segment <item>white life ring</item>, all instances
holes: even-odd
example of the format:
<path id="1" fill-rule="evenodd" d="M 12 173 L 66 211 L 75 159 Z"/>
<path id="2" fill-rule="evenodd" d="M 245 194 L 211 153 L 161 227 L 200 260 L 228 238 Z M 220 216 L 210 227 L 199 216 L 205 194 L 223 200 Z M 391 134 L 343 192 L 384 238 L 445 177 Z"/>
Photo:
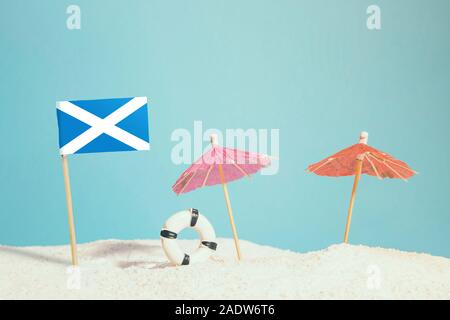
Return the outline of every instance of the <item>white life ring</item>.
<path id="1" fill-rule="evenodd" d="M 193 264 L 207 260 L 214 252 L 217 248 L 217 244 L 215 241 L 215 232 L 212 226 L 205 216 L 199 214 L 198 209 L 188 209 L 174 214 L 167 220 L 160 233 L 162 244 L 162 246 L 167 257 L 171 262 L 177 265 L 184 265 Z M 194 228 L 200 236 L 201 242 L 199 247 L 193 254 L 189 255 L 183 252 L 178 245 L 176 239 L 179 232 L 188 227 Z"/>

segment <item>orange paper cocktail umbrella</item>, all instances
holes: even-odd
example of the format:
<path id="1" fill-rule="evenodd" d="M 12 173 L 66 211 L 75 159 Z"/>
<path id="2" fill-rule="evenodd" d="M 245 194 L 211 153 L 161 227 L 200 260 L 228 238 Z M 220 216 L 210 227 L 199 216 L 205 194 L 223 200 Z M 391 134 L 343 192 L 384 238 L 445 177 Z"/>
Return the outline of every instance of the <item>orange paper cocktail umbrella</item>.
<path id="1" fill-rule="evenodd" d="M 368 136 L 368 132 L 362 132 L 358 143 L 336 153 L 308 167 L 307 171 L 322 176 L 327 176 L 334 177 L 355 175 L 354 181 L 348 213 L 346 227 L 344 237 L 344 242 L 348 243 L 348 236 L 352 214 L 356 191 L 361 174 L 366 174 L 380 178 L 378 179 L 389 178 L 401 179 L 405 181 L 417 173 L 404 162 L 396 159 L 390 155 L 367 145 Z"/>

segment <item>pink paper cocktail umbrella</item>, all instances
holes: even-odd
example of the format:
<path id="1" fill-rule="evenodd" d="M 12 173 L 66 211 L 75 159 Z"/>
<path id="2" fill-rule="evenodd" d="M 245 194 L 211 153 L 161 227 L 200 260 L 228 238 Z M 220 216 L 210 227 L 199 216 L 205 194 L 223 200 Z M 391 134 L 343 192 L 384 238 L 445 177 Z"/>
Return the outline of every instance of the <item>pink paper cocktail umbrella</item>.
<path id="1" fill-rule="evenodd" d="M 250 177 L 250 175 L 257 172 L 270 164 L 270 158 L 265 155 L 218 146 L 217 135 L 211 135 L 211 149 L 204 154 L 189 167 L 178 179 L 172 187 L 173 191 L 177 194 L 187 193 L 201 187 L 222 184 L 225 199 L 231 225 L 238 259 L 241 260 L 241 254 L 238 237 L 235 225 L 229 196 L 228 192 L 227 183 L 245 177 Z"/>

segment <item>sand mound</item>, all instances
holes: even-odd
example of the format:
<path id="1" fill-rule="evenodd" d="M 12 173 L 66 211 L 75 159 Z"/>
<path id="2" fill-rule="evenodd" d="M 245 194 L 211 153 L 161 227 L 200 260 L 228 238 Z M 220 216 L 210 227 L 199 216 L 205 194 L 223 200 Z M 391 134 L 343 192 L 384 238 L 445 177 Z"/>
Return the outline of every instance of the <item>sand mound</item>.
<path id="1" fill-rule="evenodd" d="M 69 269 L 69 246 L 45 247 L 16 247 L 0 246 L 0 299 L 200 299 L 450 299 L 450 259 L 423 254 L 402 252 L 397 250 L 340 244 L 331 246 L 324 250 L 302 254 L 254 244 L 246 241 L 241 242 L 244 260 L 240 263 L 235 260 L 232 241 L 228 239 L 218 239 L 218 252 L 208 261 L 199 265 L 176 267 L 169 265 L 162 251 L 159 240 L 120 241 L 116 240 L 100 241 L 79 245 L 80 273 Z M 199 242 L 192 240 L 180 240 L 181 246 L 191 249 Z"/>

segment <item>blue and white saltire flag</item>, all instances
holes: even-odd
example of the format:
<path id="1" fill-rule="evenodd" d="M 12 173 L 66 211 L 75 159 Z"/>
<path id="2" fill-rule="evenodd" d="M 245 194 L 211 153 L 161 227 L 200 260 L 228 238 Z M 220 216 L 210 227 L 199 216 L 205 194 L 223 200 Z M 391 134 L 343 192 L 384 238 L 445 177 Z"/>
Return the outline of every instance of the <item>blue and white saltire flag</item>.
<path id="1" fill-rule="evenodd" d="M 146 97 L 135 97 L 133 98 L 107 99 L 93 100 L 63 101 L 57 102 L 57 114 L 59 133 L 59 140 L 60 154 L 65 155 L 71 154 L 104 152 L 148 150 L 150 149 L 149 141 L 147 99 Z"/>

